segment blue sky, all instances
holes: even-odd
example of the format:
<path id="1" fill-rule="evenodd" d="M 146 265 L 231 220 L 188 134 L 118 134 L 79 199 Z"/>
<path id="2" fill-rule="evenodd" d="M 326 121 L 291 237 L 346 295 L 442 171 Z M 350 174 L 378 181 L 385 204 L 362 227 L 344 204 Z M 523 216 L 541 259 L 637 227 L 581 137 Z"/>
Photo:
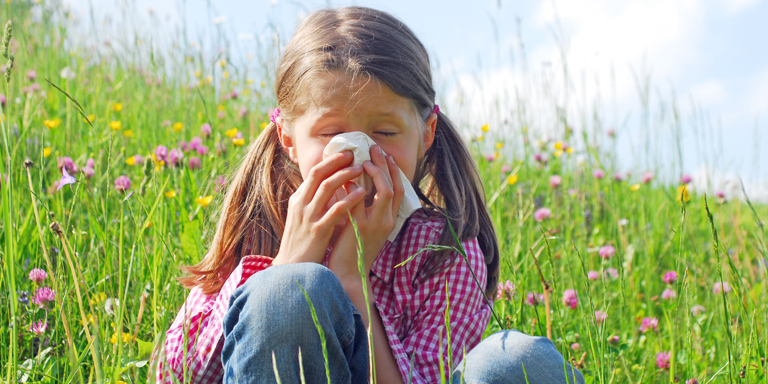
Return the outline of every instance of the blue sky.
<path id="1" fill-rule="evenodd" d="M 768 54 L 764 41 L 768 33 L 768 0 L 712 0 L 708 1 L 674 0 L 582 0 L 527 2 L 503 0 L 473 1 L 283 1 L 218 1 L 102 0 L 94 4 L 96 20 L 129 6 L 142 15 L 150 9 L 165 22 L 155 27 L 171 31 L 185 20 L 189 37 L 218 28 L 242 39 L 270 39 L 273 24 L 278 26 L 283 40 L 288 38 L 299 20 L 310 11 L 325 6 L 362 5 L 385 10 L 402 19 L 419 36 L 439 68 L 435 75 L 444 95 L 444 111 L 466 117 L 464 123 L 487 121 L 500 123 L 503 115 L 488 110 L 489 100 L 499 98 L 513 104 L 517 101 L 499 96 L 514 90 L 522 94 L 531 113 L 530 125 L 546 134 L 552 123 L 541 116 L 552 116 L 542 91 L 542 81 L 549 76 L 551 82 L 564 84 L 561 72 L 563 60 L 567 63 L 570 75 L 570 121 L 579 126 L 579 110 L 599 113 L 607 125 L 619 128 L 618 149 L 623 167 L 661 169 L 671 156 L 668 150 L 648 156 L 636 155 L 645 139 L 660 148 L 671 148 L 670 98 L 674 89 L 682 119 L 684 151 L 684 171 L 708 180 L 716 190 L 735 176 L 744 176 L 755 187 L 768 185 L 768 154 L 761 153 L 768 145 Z M 633 73 L 650 74 L 651 133 L 642 125 L 640 102 Z M 87 20 L 88 0 L 73 0 L 72 5 Z M 695 128 L 695 121 L 705 121 L 714 128 Z M 524 43 L 527 68 L 523 64 L 520 42 Z M 701 115 L 694 120 L 694 104 Z M 564 103 L 562 94 L 551 99 Z M 564 86 L 553 91 L 563 93 Z M 497 132 L 502 137 L 509 133 Z"/>

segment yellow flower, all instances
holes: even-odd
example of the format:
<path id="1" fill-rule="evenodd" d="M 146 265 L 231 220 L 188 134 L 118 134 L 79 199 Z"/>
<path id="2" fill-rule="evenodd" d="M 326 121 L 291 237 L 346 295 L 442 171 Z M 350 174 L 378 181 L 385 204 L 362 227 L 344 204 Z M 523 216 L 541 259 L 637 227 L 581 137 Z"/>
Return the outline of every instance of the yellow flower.
<path id="1" fill-rule="evenodd" d="M 265 87 L 265 82 L 263 81 L 261 82 L 260 83 L 260 87 L 263 88 Z"/>
<path id="2" fill-rule="evenodd" d="M 168 191 L 167 191 L 163 194 L 168 198 L 172 198 L 176 197 L 176 193 L 175 190 L 170 190 Z"/>
<path id="3" fill-rule="evenodd" d="M 147 220 L 144 226 L 147 229 L 151 228 L 153 225 L 152 221 Z"/>
<path id="4" fill-rule="evenodd" d="M 516 174 L 514 174 L 507 177 L 507 181 L 508 185 L 512 185 L 516 184 L 518 180 L 518 175 Z"/>
<path id="5" fill-rule="evenodd" d="M 114 120 L 116 121 L 112 121 L 108 124 L 111 129 L 116 131 L 121 130 L 122 126 L 120 121 L 118 120 Z"/>
<path id="6" fill-rule="evenodd" d="M 496 149 L 502 149 L 504 145 L 504 143 L 502 142 L 497 142 L 495 146 Z"/>
<path id="7" fill-rule="evenodd" d="M 558 149 L 554 151 L 553 156 L 556 157 L 560 157 L 565 152 L 561 149 Z"/>
<path id="8" fill-rule="evenodd" d="M 124 131 L 123 132 L 124 137 L 129 138 L 131 138 L 133 135 L 133 131 L 129 129 Z"/>
<path id="9" fill-rule="evenodd" d="M 500 153 L 498 151 L 494 151 L 493 156 L 494 160 L 496 160 L 500 157 Z"/>
<path id="10" fill-rule="evenodd" d="M 135 156 L 130 156 L 132 157 L 128 157 L 125 161 L 127 165 L 132 166 L 136 164 L 136 161 Z"/>
<path id="11" fill-rule="evenodd" d="M 115 112 L 120 112 L 122 110 L 123 106 L 121 103 L 114 103 L 112 106 L 112 110 Z"/>
<path id="12" fill-rule="evenodd" d="M 482 126 L 481 129 L 484 132 L 488 132 L 489 130 L 489 124 L 486 124 Z"/>
<path id="13" fill-rule="evenodd" d="M 225 131 L 225 135 L 231 138 L 234 138 L 236 135 L 238 131 L 239 130 L 235 127 L 232 128 L 232 129 Z"/>
<path id="14" fill-rule="evenodd" d="M 88 300 L 91 305 L 97 305 L 103 302 L 107 299 L 107 295 L 103 292 L 96 293 L 98 294 L 93 295 L 92 299 Z"/>
<path id="15" fill-rule="evenodd" d="M 249 85 L 254 83 L 254 80 L 252 79 L 247 79 L 246 81 Z"/>
<path id="16" fill-rule="evenodd" d="M 94 122 L 95 118 L 95 115 L 93 114 L 89 114 L 88 116 L 87 114 L 87 119 L 84 118 L 84 122 L 88 123 L 90 121 L 91 123 Z"/>
<path id="17" fill-rule="evenodd" d="M 87 324 L 93 324 L 95 321 L 95 317 L 93 314 L 89 314 L 85 316 Z M 86 324 L 82 321 L 84 320 L 80 320 L 81 325 L 85 326 L 84 325 Z"/>
<path id="18" fill-rule="evenodd" d="M 132 336 L 128 333 L 124 332 L 122 332 L 122 337 L 121 335 L 122 341 L 123 343 L 127 343 L 132 340 Z M 116 344 L 117 342 L 117 334 L 113 334 L 111 338 L 110 337 L 110 341 L 112 344 Z"/>
<path id="19" fill-rule="evenodd" d="M 630 190 L 632 191 L 636 191 L 640 189 L 641 188 L 641 184 L 635 184 L 631 186 L 630 185 Z"/>
<path id="20" fill-rule="evenodd" d="M 212 76 L 211 77 L 210 75 L 206 77 L 206 82 L 210 84 L 211 83 L 213 79 Z"/>
<path id="21" fill-rule="evenodd" d="M 554 147 L 557 151 L 558 150 L 562 151 L 563 149 L 563 143 L 559 141 L 557 141 L 556 143 L 555 141 Z"/>
<path id="22" fill-rule="evenodd" d="M 45 158 L 49 157 L 52 151 L 51 147 L 45 147 L 43 150 L 43 157 Z"/>
<path id="23" fill-rule="evenodd" d="M 55 119 L 48 120 L 44 120 L 44 124 L 48 129 L 52 129 L 57 128 L 60 124 L 61 123 L 61 119 L 59 118 L 53 118 Z"/>
<path id="24" fill-rule="evenodd" d="M 265 129 L 267 127 L 268 123 L 266 122 L 261 122 L 259 126 L 261 130 Z"/>
<path id="25" fill-rule="evenodd" d="M 207 207 L 211 202 L 214 196 L 210 195 L 209 196 L 201 197 L 196 198 L 195 201 L 203 207 Z"/>
<path id="26" fill-rule="evenodd" d="M 240 147 L 238 146 L 243 146 L 245 143 L 244 139 L 242 138 L 234 138 L 232 141 L 234 145 Z"/>
<path id="27" fill-rule="evenodd" d="M 682 185 L 677 188 L 676 200 L 680 203 L 683 199 L 687 202 L 690 201 L 690 197 L 687 185 Z"/>
<path id="28" fill-rule="evenodd" d="M 217 108 L 218 108 L 219 111 L 223 111 L 225 110 L 225 106 L 221 104 L 219 104 Z"/>
<path id="29" fill-rule="evenodd" d="M 568 147 L 566 150 L 567 153 L 570 154 L 573 152 L 573 148 L 572 147 Z"/>
<path id="30" fill-rule="evenodd" d="M 181 132 L 183 128 L 183 123 L 181 122 L 175 122 L 172 127 L 175 132 Z"/>
<path id="31" fill-rule="evenodd" d="M 222 73 L 224 79 L 227 79 L 229 77 L 229 73 L 228 71 L 224 71 L 223 74 Z"/>
<path id="32" fill-rule="evenodd" d="M 202 74 L 200 70 L 195 70 L 194 74 L 196 78 L 200 78 Z"/>
<path id="33" fill-rule="evenodd" d="M 477 137 L 477 141 L 483 141 L 484 139 L 484 135 L 481 135 Z"/>
<path id="34" fill-rule="evenodd" d="M 219 63 L 222 69 L 223 68 L 226 66 L 226 60 L 222 59 L 219 62 Z"/>

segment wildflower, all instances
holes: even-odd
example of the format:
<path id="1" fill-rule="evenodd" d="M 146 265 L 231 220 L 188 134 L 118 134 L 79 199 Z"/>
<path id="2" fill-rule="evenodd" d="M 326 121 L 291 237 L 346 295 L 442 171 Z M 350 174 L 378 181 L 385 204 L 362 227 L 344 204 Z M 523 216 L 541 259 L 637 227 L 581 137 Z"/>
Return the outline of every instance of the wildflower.
<path id="1" fill-rule="evenodd" d="M 127 343 L 131 341 L 132 340 L 132 336 L 128 333 L 124 332 L 122 332 L 121 338 L 123 343 Z M 113 334 L 111 338 L 110 337 L 110 342 L 113 344 L 117 344 L 117 334 Z"/>
<path id="2" fill-rule="evenodd" d="M 639 190 L 641 188 L 641 184 L 632 184 L 629 189 L 634 192 Z"/>
<path id="3" fill-rule="evenodd" d="M 201 159 L 198 157 L 194 156 L 190 158 L 188 164 L 189 168 L 194 170 L 200 168 L 201 164 Z"/>
<path id="4" fill-rule="evenodd" d="M 698 305 L 694 305 L 691 309 L 691 312 L 693 316 L 698 316 L 701 314 L 706 312 L 706 310 L 704 306 L 696 304 Z"/>
<path id="5" fill-rule="evenodd" d="M 239 96 L 239 94 L 235 91 L 233 90 L 231 93 L 230 97 L 233 99 L 237 99 Z"/>
<path id="6" fill-rule="evenodd" d="M 43 148 L 43 157 L 45 158 L 49 157 L 52 151 L 52 148 L 50 147 L 47 147 Z"/>
<path id="7" fill-rule="evenodd" d="M 177 195 L 175 190 L 168 190 L 170 191 L 167 191 L 163 194 L 168 198 L 173 198 Z"/>
<path id="8" fill-rule="evenodd" d="M 27 305 L 29 304 L 29 292 L 25 291 L 17 291 L 17 298 L 20 303 L 26 306 Z"/>
<path id="9" fill-rule="evenodd" d="M 539 304 L 540 302 L 544 300 L 544 295 L 539 293 L 538 293 L 529 292 L 526 297 L 526 304 L 530 306 L 535 306 Z"/>
<path id="10" fill-rule="evenodd" d="M 136 164 L 136 160 L 135 156 L 129 156 L 125 161 L 127 165 L 132 166 Z"/>
<path id="11" fill-rule="evenodd" d="M 81 168 L 83 173 L 86 178 L 91 178 L 95 173 L 95 163 L 94 159 L 90 158 L 86 161 L 86 163 L 85 167 Z"/>
<path id="12" fill-rule="evenodd" d="M 678 202 L 682 202 L 683 200 L 687 202 L 690 201 L 690 196 L 688 190 L 688 186 L 686 185 L 682 185 L 677 188 L 676 199 Z"/>
<path id="13" fill-rule="evenodd" d="M 119 192 L 124 192 L 131 188 L 131 183 L 128 177 L 124 175 L 119 176 L 115 181 L 115 189 Z"/>
<path id="14" fill-rule="evenodd" d="M 27 72 L 27 76 L 28 80 L 33 81 L 36 79 L 36 71 L 34 70 L 28 70 Z"/>
<path id="15" fill-rule="evenodd" d="M 688 380 L 684 383 L 689 384 L 698 384 L 698 380 L 695 378 L 693 378 Z"/>
<path id="16" fill-rule="evenodd" d="M 169 120 L 165 120 L 161 123 L 161 127 L 167 127 L 171 125 L 173 123 Z"/>
<path id="17" fill-rule="evenodd" d="M 549 181 L 551 188 L 557 188 L 561 185 L 562 181 L 562 180 L 561 176 L 557 175 L 552 175 L 549 180 Z"/>
<path id="18" fill-rule="evenodd" d="M 112 106 L 112 111 L 116 112 L 120 112 L 122 110 L 123 106 L 121 103 L 114 103 Z"/>
<path id="19" fill-rule="evenodd" d="M 713 294 L 717 295 L 721 293 L 722 292 L 729 293 L 733 290 L 728 282 L 716 282 L 714 285 L 712 290 Z"/>
<path id="20" fill-rule="evenodd" d="M 204 145 L 200 145 L 197 149 L 198 154 L 202 156 L 206 155 L 209 151 L 208 147 Z"/>
<path id="21" fill-rule="evenodd" d="M 665 351 L 663 352 L 659 352 L 656 356 L 656 365 L 661 369 L 669 369 L 671 356 L 669 352 Z"/>
<path id="22" fill-rule="evenodd" d="M 642 178 L 642 183 L 646 184 L 651 182 L 654 178 L 654 174 L 651 172 L 646 171 L 646 172 L 643 173 Z"/>
<path id="23" fill-rule="evenodd" d="M 88 324 L 94 324 L 96 319 L 94 315 L 92 314 L 87 314 L 85 317 L 85 322 Z M 80 320 L 80 324 L 84 326 L 85 326 L 85 323 L 82 321 L 84 320 Z"/>
<path id="24" fill-rule="evenodd" d="M 609 128 L 606 133 L 609 137 L 614 138 L 616 134 L 616 130 L 613 128 Z"/>
<path id="25" fill-rule="evenodd" d="M 596 280 L 598 279 L 600 275 L 599 272 L 592 270 L 588 272 L 587 276 L 589 280 Z"/>
<path id="26" fill-rule="evenodd" d="M 692 181 L 692 177 L 688 174 L 684 174 L 681 178 L 681 183 L 686 185 L 690 183 Z"/>
<path id="27" fill-rule="evenodd" d="M 210 195 L 209 196 L 201 197 L 196 198 L 195 201 L 203 207 L 207 207 L 211 202 L 214 196 Z"/>
<path id="28" fill-rule="evenodd" d="M 623 181 L 624 179 L 623 175 L 620 175 L 622 174 L 618 172 L 614 174 L 614 181 L 619 182 Z"/>
<path id="29" fill-rule="evenodd" d="M 47 322 L 41 320 L 36 323 L 34 322 L 31 323 L 27 330 L 32 333 L 33 333 L 37 336 L 39 336 L 45 332 L 47 328 L 48 327 Z"/>
<path id="30" fill-rule="evenodd" d="M 597 169 L 593 171 L 593 177 L 596 179 L 603 179 L 605 176 L 605 172 L 601 169 Z"/>
<path id="31" fill-rule="evenodd" d="M 558 149 L 554 151 L 553 154 L 554 157 L 559 157 L 563 155 L 564 151 L 560 149 Z"/>
<path id="32" fill-rule="evenodd" d="M 516 184 L 518 180 L 518 175 L 516 174 L 514 174 L 507 177 L 507 183 L 508 185 L 512 185 Z"/>
<path id="33" fill-rule="evenodd" d="M 599 326 L 607 320 L 608 314 L 605 312 L 601 311 L 597 310 L 599 311 L 595 311 L 594 316 L 595 323 Z"/>
<path id="34" fill-rule="evenodd" d="M 547 219 L 551 218 L 552 214 L 550 209 L 546 208 L 541 208 L 537 210 L 536 210 L 534 214 L 534 218 L 537 222 L 541 222 Z"/>
<path id="35" fill-rule="evenodd" d="M 141 165 L 143 164 L 145 160 L 144 156 L 140 155 L 141 154 L 137 154 L 133 156 L 135 165 Z"/>
<path id="36" fill-rule="evenodd" d="M 217 117 L 220 119 L 224 119 L 226 116 L 226 115 L 224 111 L 220 111 L 217 113 Z"/>
<path id="37" fill-rule="evenodd" d="M 202 74 L 203 73 L 199 70 L 195 70 L 194 75 L 196 78 L 200 78 Z"/>
<path id="38" fill-rule="evenodd" d="M 105 301 L 107 299 L 107 295 L 103 292 L 98 292 L 91 297 L 93 298 L 88 301 L 92 305 L 98 305 Z"/>
<path id="39" fill-rule="evenodd" d="M 514 285 L 511 281 L 507 280 L 506 282 L 502 283 L 500 282 L 498 283 L 496 300 L 500 300 L 500 299 L 504 298 L 508 300 L 511 300 L 514 293 L 514 289 L 515 289 Z"/>
<path id="40" fill-rule="evenodd" d="M 544 160 L 544 158 L 542 154 L 540 153 L 536 153 L 534 156 L 534 160 L 537 162 L 543 162 Z"/>
<path id="41" fill-rule="evenodd" d="M 235 126 L 235 128 L 232 128 L 226 131 L 225 130 L 225 135 L 231 138 L 234 138 L 238 132 L 238 130 Z"/>
<path id="42" fill-rule="evenodd" d="M 74 71 L 71 70 L 69 66 L 66 67 L 65 67 L 60 71 L 60 75 L 63 79 L 68 80 L 74 79 L 75 75 L 76 75 Z"/>
<path id="43" fill-rule="evenodd" d="M 66 167 L 61 169 L 63 174 L 61 179 L 57 182 L 56 189 L 57 193 L 62 187 L 69 184 L 73 184 L 78 181 L 77 180 L 76 178 L 68 174 Z"/>
<path id="44" fill-rule="evenodd" d="M 665 273 L 663 277 L 663 280 L 666 284 L 671 285 L 675 283 L 676 281 L 678 276 L 676 271 L 670 271 L 666 273 Z"/>
<path id="45" fill-rule="evenodd" d="M 174 132 L 181 132 L 183 129 L 183 123 L 181 122 L 175 122 L 177 123 L 173 123 L 172 130 L 173 128 Z"/>
<path id="46" fill-rule="evenodd" d="M 243 146 L 245 143 L 244 139 L 242 138 L 233 138 L 232 141 L 234 145 L 240 147 L 238 146 Z"/>
<path id="47" fill-rule="evenodd" d="M 663 300 L 667 300 L 676 298 L 677 296 L 677 294 L 675 290 L 671 288 L 667 288 L 662 292 L 661 297 Z"/>
<path id="48" fill-rule="evenodd" d="M 91 123 L 95 120 L 95 116 L 94 114 L 90 114 L 85 117 L 87 118 L 84 118 L 84 122 L 89 123 L 89 122 Z"/>
<path id="49" fill-rule="evenodd" d="M 578 302 L 577 293 L 574 289 L 568 289 L 563 292 L 562 304 L 569 306 L 573 311 L 578 306 Z"/>
<path id="50" fill-rule="evenodd" d="M 580 344 L 576 342 L 575 342 L 570 345 L 570 348 L 575 351 L 579 349 L 580 348 Z"/>
<path id="51" fill-rule="evenodd" d="M 30 270 L 29 277 L 29 279 L 37 284 L 41 284 L 48 276 L 46 272 L 43 269 L 37 268 Z"/>
<path id="52" fill-rule="evenodd" d="M 0 95 L 0 106 L 1 104 L 4 108 L 5 107 L 7 100 L 5 95 L 1 94 Z"/>
<path id="53" fill-rule="evenodd" d="M 31 300 L 31 303 L 37 305 L 42 309 L 46 304 L 55 300 L 55 292 L 48 287 L 40 287 L 35 293 Z"/>
<path id="54" fill-rule="evenodd" d="M 78 167 L 70 157 L 64 156 L 66 157 L 61 157 L 57 159 L 58 163 L 58 169 L 60 170 L 65 169 L 71 174 L 76 174 L 78 170 Z"/>
<path id="55" fill-rule="evenodd" d="M 510 165 L 506 164 L 504 164 L 503 166 L 502 164 L 501 171 L 503 173 L 508 173 L 512 171 L 512 167 Z"/>
<path id="56" fill-rule="evenodd" d="M 109 126 L 112 130 L 117 131 L 121 130 L 122 126 L 121 121 L 117 120 L 116 120 L 109 122 Z"/>
<path id="57" fill-rule="evenodd" d="M 481 127 L 481 131 L 484 132 L 488 132 L 489 130 L 489 124 L 485 124 Z"/>
<path id="58" fill-rule="evenodd" d="M 615 345 L 619 344 L 620 340 L 620 338 L 618 335 L 614 335 L 608 338 L 608 340 L 609 344 L 614 345 Z"/>
<path id="59" fill-rule="evenodd" d="M 182 151 L 177 148 L 175 148 L 170 150 L 168 154 L 168 161 L 171 166 L 176 166 L 180 165 L 181 158 L 182 160 L 184 156 L 184 155 Z"/>
<path id="60" fill-rule="evenodd" d="M 655 331 L 658 329 L 658 319 L 654 317 L 644 317 L 641 322 L 641 324 L 639 328 L 640 331 L 644 333 L 651 329 Z"/>
<path id="61" fill-rule="evenodd" d="M 105 312 L 109 315 L 114 315 L 116 306 L 117 307 L 119 307 L 120 303 L 119 299 L 113 298 L 107 298 L 104 302 L 104 306 Z"/>
<path id="62" fill-rule="evenodd" d="M 605 269 L 605 277 L 609 279 L 614 280 L 618 278 L 618 271 L 614 268 L 609 268 Z"/>
<path id="63" fill-rule="evenodd" d="M 50 130 L 57 128 L 61 123 L 61 119 L 59 118 L 56 118 L 48 120 L 44 120 L 44 126 Z"/>
<path id="64" fill-rule="evenodd" d="M 601 247 L 598 251 L 599 256 L 605 259 L 609 259 L 613 257 L 615 254 L 615 248 L 611 245 L 606 245 Z"/>
<path id="65" fill-rule="evenodd" d="M 223 175 L 221 175 L 217 177 L 214 183 L 214 189 L 217 193 L 220 189 L 223 189 L 226 184 L 226 177 Z"/>
<path id="66" fill-rule="evenodd" d="M 575 188 L 569 188 L 568 190 L 568 194 L 571 196 L 576 196 L 578 194 L 578 190 Z"/>
<path id="67" fill-rule="evenodd" d="M 194 136 L 190 141 L 188 145 L 189 149 L 193 150 L 197 150 L 202 144 L 202 140 L 200 137 Z"/>
<path id="68" fill-rule="evenodd" d="M 207 138 L 208 137 L 209 137 L 212 131 L 210 124 L 206 123 L 203 123 L 200 129 L 202 135 Z"/>
<path id="69" fill-rule="evenodd" d="M 488 162 L 492 162 L 496 159 L 495 158 L 493 154 L 486 154 L 485 156 L 485 160 Z"/>
<path id="70" fill-rule="evenodd" d="M 133 131 L 131 130 L 124 130 L 123 133 L 124 137 L 128 138 L 132 138 L 133 136 Z"/>
<path id="71" fill-rule="evenodd" d="M 162 145 L 158 145 L 155 149 L 154 153 L 155 159 L 156 161 L 160 161 L 164 162 L 167 161 L 168 153 L 168 151 L 166 147 Z"/>

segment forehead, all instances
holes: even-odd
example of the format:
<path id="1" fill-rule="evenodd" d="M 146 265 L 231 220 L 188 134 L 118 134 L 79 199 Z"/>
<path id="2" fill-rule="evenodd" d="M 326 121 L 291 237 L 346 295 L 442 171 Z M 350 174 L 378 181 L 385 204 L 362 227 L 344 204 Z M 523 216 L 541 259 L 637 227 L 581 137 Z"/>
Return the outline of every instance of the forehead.
<path id="1" fill-rule="evenodd" d="M 383 82 L 378 80 L 371 76 L 364 75 L 355 77 L 341 73 L 331 72 L 326 72 L 313 77 L 307 93 L 309 97 L 306 104 L 308 110 L 314 110 L 322 113 L 347 114 L 374 114 L 385 115 L 390 114 L 399 115 L 404 118 L 416 113 L 415 105 L 412 100 L 397 94 Z"/>

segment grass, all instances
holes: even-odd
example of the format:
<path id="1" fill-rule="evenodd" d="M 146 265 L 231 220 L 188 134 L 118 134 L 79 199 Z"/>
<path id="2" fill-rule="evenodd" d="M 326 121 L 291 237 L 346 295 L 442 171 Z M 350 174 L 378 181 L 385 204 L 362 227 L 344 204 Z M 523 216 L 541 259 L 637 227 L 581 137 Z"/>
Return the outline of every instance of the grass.
<path id="1" fill-rule="evenodd" d="M 203 256 L 213 230 L 225 180 L 264 126 L 271 106 L 270 71 L 248 72 L 236 63 L 175 48 L 166 55 L 154 54 L 151 47 L 137 44 L 136 51 L 108 56 L 66 42 L 70 25 L 60 8 L 15 1 L 0 8 L 0 16 L 15 23 L 9 51 L 15 55 L 9 83 L 0 82 L 6 101 L 3 107 L 0 248 L 2 254 L 0 332 L 2 375 L 5 382 L 144 382 L 150 376 L 149 352 L 162 338 L 188 293 L 176 281 L 180 266 L 193 264 Z M 578 136 L 578 123 L 561 120 L 558 138 L 543 143 L 520 122 L 503 127 L 526 141 L 519 147 L 492 140 L 499 127 L 465 126 L 484 181 L 502 255 L 501 281 L 509 280 L 515 288 L 498 300 L 486 335 L 505 327 L 544 337 L 550 328 L 556 347 L 583 372 L 589 383 L 684 382 L 695 377 L 700 382 L 768 382 L 764 360 L 768 347 L 768 304 L 766 269 L 768 207 L 691 193 L 681 200 L 681 185 L 640 181 L 641 168 L 625 181 L 614 181 L 610 167 L 618 153 L 588 143 L 613 140 Z M 210 123 L 213 133 L 202 141 L 209 153 L 185 152 L 181 167 L 151 161 L 151 154 L 159 144 L 171 149 L 198 136 L 203 123 Z M 56 300 L 41 308 L 29 302 L 39 286 L 27 277 L 33 267 L 46 270 L 49 276 L 42 284 L 56 290 Z M 62 176 L 57 159 L 67 156 L 78 166 L 77 182 L 56 191 L 54 185 Z M 576 289 L 578 302 L 573 309 L 560 301 L 566 289 Z M 546 304 L 528 305 L 528 293 L 542 294 L 547 286 Z M 45 321 L 47 329 L 39 336 L 27 330 L 31 322 Z M 132 184 L 125 192 L 115 190 L 115 180 L 125 175 Z M 659 325 L 644 332 L 639 330 L 643 318 L 656 318 Z M 610 245 L 616 250 L 612 258 L 599 257 L 599 248 Z M 677 281 L 669 286 L 661 278 L 667 271 L 677 271 Z M 539 208 L 549 208 L 552 216 L 539 222 L 534 218 Z M 659 352 L 670 352 L 668 368 L 656 363 Z M 94 159 L 93 176 L 82 173 L 88 159 Z M 731 290 L 712 291 L 717 282 L 728 282 Z M 605 321 L 596 324 L 594 312 L 607 312 Z M 563 179 L 557 188 L 549 186 L 553 174 Z M 200 168 L 189 167 L 191 157 L 200 158 Z M 664 289 L 671 289 L 676 297 L 662 299 Z M 602 167 L 608 176 L 598 179 L 593 174 Z M 146 168 L 135 161 L 135 155 L 145 156 Z M 534 154 L 545 154 L 547 163 L 535 161 Z M 573 153 L 563 149 L 563 143 L 572 143 Z M 496 146 L 498 156 L 484 157 Z M 31 7 L 43 10 L 32 18 Z"/>

